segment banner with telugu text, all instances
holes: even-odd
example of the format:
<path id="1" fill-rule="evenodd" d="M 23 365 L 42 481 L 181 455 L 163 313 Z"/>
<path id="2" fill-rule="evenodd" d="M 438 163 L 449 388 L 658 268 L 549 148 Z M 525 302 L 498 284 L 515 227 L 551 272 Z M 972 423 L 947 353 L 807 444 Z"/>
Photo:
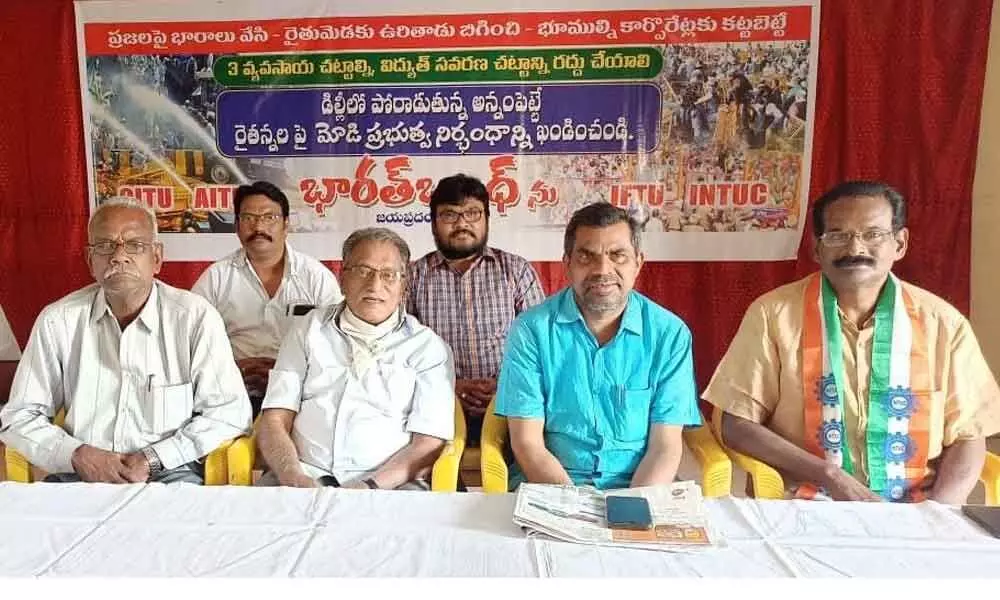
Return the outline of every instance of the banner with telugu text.
<path id="1" fill-rule="evenodd" d="M 355 229 L 383 224 L 403 235 L 417 256 L 433 248 L 427 205 L 435 182 L 458 171 L 482 178 L 491 196 L 490 243 L 538 261 L 561 260 L 563 229 L 574 210 L 598 200 L 628 209 L 644 225 L 643 248 L 648 260 L 778 260 L 794 258 L 801 238 L 807 202 L 818 50 L 819 0 L 633 0 L 611 11 L 599 0 L 482 1 L 478 3 L 426 0 L 415 15 L 413 3 L 400 0 L 350 4 L 329 0 L 179 0 L 167 3 L 106 0 L 75 3 L 91 204 L 124 194 L 156 208 L 168 260 L 215 260 L 238 246 L 231 200 L 236 185 L 264 178 L 280 186 L 289 197 L 291 244 L 322 259 L 340 259 L 340 243 Z"/>

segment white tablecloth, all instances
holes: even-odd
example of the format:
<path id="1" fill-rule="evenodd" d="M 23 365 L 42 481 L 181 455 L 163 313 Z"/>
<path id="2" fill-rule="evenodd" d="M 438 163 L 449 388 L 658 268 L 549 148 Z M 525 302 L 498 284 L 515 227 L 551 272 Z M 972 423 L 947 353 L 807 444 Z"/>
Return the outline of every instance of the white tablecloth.
<path id="1" fill-rule="evenodd" d="M 904 505 L 727 499 L 707 501 L 713 525 L 726 539 L 726 547 L 701 554 L 678 554 L 586 546 L 528 538 L 511 521 L 513 496 L 472 493 L 386 492 L 361 490 L 167 486 L 160 485 L 30 484 L 0 483 L 0 576 L 446 576 L 593 577 L 597 576 L 812 577 L 861 576 L 910 577 L 990 577 L 1000 574 L 1000 543 L 963 517 L 957 508 L 934 504 Z"/>

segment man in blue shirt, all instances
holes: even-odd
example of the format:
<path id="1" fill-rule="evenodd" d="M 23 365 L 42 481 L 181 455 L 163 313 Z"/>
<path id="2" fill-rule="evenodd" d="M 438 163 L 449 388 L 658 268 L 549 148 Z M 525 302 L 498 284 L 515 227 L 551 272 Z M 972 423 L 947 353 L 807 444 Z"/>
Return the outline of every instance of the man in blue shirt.
<path id="1" fill-rule="evenodd" d="M 507 417 L 511 443 L 517 463 L 511 475 L 511 490 L 521 482 L 588 485 L 604 489 L 642 486 L 673 482 L 683 450 L 682 426 L 700 424 L 693 368 L 691 333 L 685 324 L 676 316 L 632 289 L 644 259 L 639 247 L 640 230 L 624 210 L 605 203 L 596 203 L 577 210 L 567 226 L 564 241 L 564 259 L 571 285 L 518 317 L 509 335 L 498 381 L 496 414 Z"/>

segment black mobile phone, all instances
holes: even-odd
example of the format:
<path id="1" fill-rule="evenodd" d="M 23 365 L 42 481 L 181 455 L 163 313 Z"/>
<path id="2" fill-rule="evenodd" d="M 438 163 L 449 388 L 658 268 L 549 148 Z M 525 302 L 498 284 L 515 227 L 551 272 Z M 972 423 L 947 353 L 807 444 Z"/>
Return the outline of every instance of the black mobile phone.
<path id="1" fill-rule="evenodd" d="M 340 484 L 336 477 L 332 475 L 324 475 L 319 478 L 318 481 L 322 487 L 323 486 L 340 487 Z"/>
<path id="2" fill-rule="evenodd" d="M 316 307 L 315 305 L 307 304 L 296 304 L 291 307 L 291 314 L 294 316 L 302 316 L 307 314 Z"/>
<path id="3" fill-rule="evenodd" d="M 652 516 L 647 498 L 628 496 L 606 496 L 606 518 L 609 528 L 618 529 L 647 530 L 653 527 Z"/>

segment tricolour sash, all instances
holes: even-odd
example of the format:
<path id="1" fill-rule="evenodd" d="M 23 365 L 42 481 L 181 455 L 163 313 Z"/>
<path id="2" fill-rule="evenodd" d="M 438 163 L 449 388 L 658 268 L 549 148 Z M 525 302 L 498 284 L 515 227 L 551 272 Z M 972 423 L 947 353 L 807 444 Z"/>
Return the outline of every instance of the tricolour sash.
<path id="1" fill-rule="evenodd" d="M 931 382 L 925 332 L 909 294 L 904 291 L 898 279 L 890 273 L 876 304 L 868 398 L 865 452 L 870 489 L 891 501 L 921 501 L 920 484 L 927 474 Z M 809 282 L 805 290 L 802 369 L 806 449 L 853 475 L 857 468 L 852 462 L 850 448 L 851 437 L 846 430 L 843 392 L 846 382 L 843 366 L 841 323 L 834 291 L 827 278 L 817 273 Z M 813 498 L 820 490 L 811 484 L 805 484 L 796 493 L 797 497 Z"/>

